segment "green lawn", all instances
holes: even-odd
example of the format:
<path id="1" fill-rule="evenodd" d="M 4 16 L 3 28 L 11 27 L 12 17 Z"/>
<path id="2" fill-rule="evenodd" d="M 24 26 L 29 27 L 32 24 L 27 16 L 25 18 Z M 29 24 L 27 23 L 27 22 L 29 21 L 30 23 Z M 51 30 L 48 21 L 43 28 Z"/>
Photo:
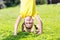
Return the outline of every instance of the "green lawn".
<path id="1" fill-rule="evenodd" d="M 18 18 L 19 12 L 19 8 L 20 10 L 19 6 L 13 7 L 2 9 L 0 9 L 0 40 L 60 40 L 60 5 L 37 5 L 37 9 L 39 12 L 40 17 L 42 18 L 43 24 L 43 33 L 40 35 L 35 34 L 31 33 L 23 33 L 21 30 L 21 26 L 22 22 L 20 23 L 18 31 L 18 35 L 17 36 L 13 36 L 14 28 L 14 24 L 16 20 L 17 16 Z"/>

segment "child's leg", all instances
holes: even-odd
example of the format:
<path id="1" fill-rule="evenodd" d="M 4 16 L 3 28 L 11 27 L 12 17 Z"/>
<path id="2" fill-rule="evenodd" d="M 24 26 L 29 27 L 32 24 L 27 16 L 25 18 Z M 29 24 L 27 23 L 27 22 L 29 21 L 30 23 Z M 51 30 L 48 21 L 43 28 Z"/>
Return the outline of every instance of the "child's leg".
<path id="1" fill-rule="evenodd" d="M 39 15 L 36 15 L 36 18 L 38 22 L 37 26 L 38 28 L 39 33 L 37 34 L 41 34 L 42 32 L 42 28 L 43 24 L 42 26 L 42 21 Z"/>
<path id="2" fill-rule="evenodd" d="M 17 35 L 18 25 L 21 20 L 21 17 L 19 15 L 14 26 L 14 35 Z"/>

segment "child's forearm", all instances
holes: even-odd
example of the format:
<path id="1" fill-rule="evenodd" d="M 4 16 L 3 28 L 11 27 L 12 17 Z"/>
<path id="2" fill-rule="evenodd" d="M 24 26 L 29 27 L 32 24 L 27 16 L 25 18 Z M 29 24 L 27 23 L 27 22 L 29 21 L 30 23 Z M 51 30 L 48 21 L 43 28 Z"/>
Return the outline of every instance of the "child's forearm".
<path id="1" fill-rule="evenodd" d="M 39 33 L 37 34 L 41 34 L 42 32 L 42 21 L 40 17 L 39 16 L 38 14 L 36 17 L 36 18 L 38 22 L 38 25 L 37 23 Z"/>
<path id="2" fill-rule="evenodd" d="M 14 35 L 17 35 L 18 25 L 21 19 L 21 17 L 19 15 L 14 26 Z"/>

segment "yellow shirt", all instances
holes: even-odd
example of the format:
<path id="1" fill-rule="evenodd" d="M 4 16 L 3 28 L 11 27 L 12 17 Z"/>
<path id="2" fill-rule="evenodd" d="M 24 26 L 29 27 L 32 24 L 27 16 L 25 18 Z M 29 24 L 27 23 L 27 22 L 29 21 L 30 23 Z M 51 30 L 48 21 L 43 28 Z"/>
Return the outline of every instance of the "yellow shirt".
<path id="1" fill-rule="evenodd" d="M 35 4 L 36 0 L 21 0 L 21 4 L 20 11 L 20 15 L 23 19 L 24 18 L 28 16 L 32 16 L 33 18 L 36 14 L 36 2 Z"/>

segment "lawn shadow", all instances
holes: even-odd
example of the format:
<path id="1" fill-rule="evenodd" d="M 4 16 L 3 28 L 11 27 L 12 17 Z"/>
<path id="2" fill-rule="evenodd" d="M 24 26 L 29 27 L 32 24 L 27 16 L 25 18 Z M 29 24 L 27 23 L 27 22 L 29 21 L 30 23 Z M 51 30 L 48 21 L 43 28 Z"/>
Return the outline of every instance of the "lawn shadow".
<path id="1" fill-rule="evenodd" d="M 11 35 L 10 35 L 7 37 L 2 40 L 20 40 L 22 38 L 27 38 L 29 34 L 30 33 L 24 32 L 19 32 L 17 36 Z"/>
<path id="2" fill-rule="evenodd" d="M 60 38 L 55 38 L 58 40 L 60 40 Z"/>
<path id="3" fill-rule="evenodd" d="M 60 38 L 56 38 L 54 39 L 55 38 L 49 40 L 60 40 Z"/>

